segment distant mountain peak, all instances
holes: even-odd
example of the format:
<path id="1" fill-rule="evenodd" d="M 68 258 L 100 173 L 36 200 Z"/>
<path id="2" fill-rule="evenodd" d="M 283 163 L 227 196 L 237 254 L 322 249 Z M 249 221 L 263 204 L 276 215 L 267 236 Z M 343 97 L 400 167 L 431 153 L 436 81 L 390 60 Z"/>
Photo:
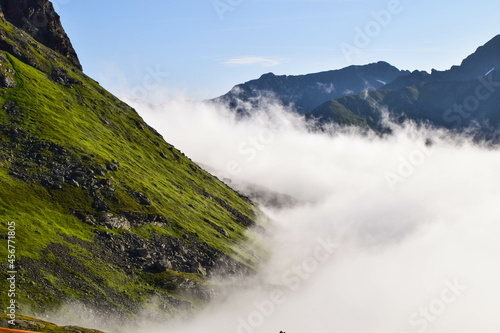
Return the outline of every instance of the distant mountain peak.
<path id="1" fill-rule="evenodd" d="M 414 71 L 409 75 L 401 75 L 392 82 L 377 91 L 352 96 L 333 99 L 319 106 L 308 114 L 308 118 L 319 120 L 324 123 L 332 122 L 345 126 L 358 126 L 374 130 L 383 134 L 388 129 L 382 121 L 380 109 L 383 105 L 394 122 L 402 122 L 409 119 L 416 122 L 454 130 L 464 130 L 478 140 L 487 140 L 494 143 L 500 143 L 500 92 L 498 88 L 500 80 L 500 35 L 497 35 L 470 55 L 458 66 L 453 66 L 448 70 L 441 71 L 434 69 L 429 73 L 425 71 Z"/>
<path id="2" fill-rule="evenodd" d="M 242 104 L 256 108 L 260 108 L 259 97 L 264 96 L 270 96 L 285 106 L 289 106 L 304 115 L 326 101 L 341 97 L 347 94 L 354 94 L 362 91 L 378 89 L 400 76 L 409 74 L 409 72 L 400 70 L 386 62 L 381 61 L 365 65 L 352 65 L 345 68 L 301 75 L 276 75 L 272 73 L 263 74 L 258 78 L 233 87 L 230 92 L 213 100 L 223 103 L 240 113 L 246 113 L 250 110 L 241 109 L 241 102 L 251 102 Z"/>
<path id="3" fill-rule="evenodd" d="M 493 53 L 495 57 L 496 55 L 497 60 L 500 53 L 500 34 L 492 38 L 492 39 L 482 46 L 478 47 L 476 51 L 472 54 L 462 61 L 462 66 L 466 65 L 473 60 L 475 60 L 475 58 L 482 57 L 486 55 L 490 55 Z"/>
<path id="4" fill-rule="evenodd" d="M 44 45 L 60 53 L 69 59 L 74 66 L 82 70 L 81 64 L 68 36 L 65 32 L 62 26 L 59 15 L 55 11 L 51 2 L 47 0 L 0 0 L 0 16 L 3 16 L 6 20 L 27 33 Z"/>
<path id="5" fill-rule="evenodd" d="M 479 47 L 475 52 L 464 59 L 459 67 L 456 66 L 451 69 L 451 71 L 456 71 L 461 70 L 465 75 L 477 77 L 482 76 L 493 68 L 500 68 L 500 35 L 497 35 L 485 44 Z"/>
<path id="6" fill-rule="evenodd" d="M 262 74 L 260 78 L 263 79 L 261 78 L 271 77 L 275 77 L 276 75 L 274 73 L 270 72 L 268 73 Z"/>

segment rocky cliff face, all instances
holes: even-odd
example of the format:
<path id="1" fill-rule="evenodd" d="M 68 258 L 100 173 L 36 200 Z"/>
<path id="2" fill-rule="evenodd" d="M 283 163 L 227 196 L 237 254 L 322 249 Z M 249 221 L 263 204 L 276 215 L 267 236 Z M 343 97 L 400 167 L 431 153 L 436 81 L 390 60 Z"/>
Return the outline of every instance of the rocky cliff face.
<path id="1" fill-rule="evenodd" d="M 55 11 L 52 4 L 47 0 L 0 0 L 0 15 L 17 27 L 23 30 L 29 34 L 39 42 L 52 49 L 60 53 L 64 56 L 70 59 L 74 66 L 81 70 L 82 67 L 70 40 L 64 30 L 60 21 L 60 17 Z"/>

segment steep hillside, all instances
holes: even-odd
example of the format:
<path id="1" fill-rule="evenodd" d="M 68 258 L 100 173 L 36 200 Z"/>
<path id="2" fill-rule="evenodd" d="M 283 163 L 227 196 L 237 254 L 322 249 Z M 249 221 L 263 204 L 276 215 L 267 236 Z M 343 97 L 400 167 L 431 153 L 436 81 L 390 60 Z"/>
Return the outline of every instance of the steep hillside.
<path id="1" fill-rule="evenodd" d="M 96 82 L 84 75 L 71 52 L 60 53 L 62 47 L 69 51 L 66 39 L 62 38 L 58 47 L 39 41 L 48 40 L 54 31 L 65 31 L 60 27 L 50 27 L 45 34 L 27 33 L 18 27 L 24 11 L 10 11 L 14 1 L 1 1 L 0 11 L 14 13 L 0 17 L 0 192 L 1 252 L 0 275 L 2 290 L 7 290 L 7 222 L 15 222 L 17 287 L 16 300 L 18 314 L 49 312 L 68 302 L 75 302 L 100 310 L 101 315 L 114 314 L 132 315 L 147 302 L 154 309 L 173 314 L 200 308 L 217 292 L 218 286 L 206 281 L 212 275 L 235 276 L 252 273 L 266 253 L 259 241 L 258 211 L 249 201 L 200 168 L 179 151 L 170 145 L 131 108 L 107 92 Z M 35 11 L 43 9 L 50 18 L 56 16 L 47 0 L 21 2 Z M 5 310 L 10 299 L 5 292 L 1 294 L 0 305 Z"/>
<path id="2" fill-rule="evenodd" d="M 306 114 L 321 104 L 329 100 L 334 99 L 368 90 L 375 90 L 401 76 L 409 75 L 408 71 L 401 71 L 385 62 L 380 62 L 363 66 L 350 66 L 342 69 L 297 76 L 277 76 L 272 73 L 264 74 L 258 79 L 237 85 L 228 93 L 213 101 L 227 104 L 231 108 L 243 113 L 248 112 L 246 102 L 254 108 L 259 108 L 260 96 L 269 97 L 278 100 L 281 104 L 292 107 L 301 114 Z"/>

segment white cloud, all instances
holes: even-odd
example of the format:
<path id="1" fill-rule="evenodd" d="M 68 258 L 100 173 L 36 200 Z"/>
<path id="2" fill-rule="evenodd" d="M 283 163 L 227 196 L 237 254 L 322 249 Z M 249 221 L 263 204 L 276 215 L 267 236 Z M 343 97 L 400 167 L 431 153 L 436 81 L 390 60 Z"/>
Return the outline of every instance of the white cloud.
<path id="1" fill-rule="evenodd" d="M 286 193 L 309 203 L 286 209 L 264 209 L 275 223 L 270 242 L 275 252 L 269 263 L 263 266 L 255 284 L 202 312 L 199 318 L 178 329 L 172 327 L 171 332 L 293 332 L 412 333 L 424 330 L 428 332 L 489 332 L 497 329 L 495 309 L 500 308 L 500 269 L 497 263 L 500 249 L 497 239 L 500 234 L 498 203 L 500 199 L 499 157 L 497 151 L 481 148 L 464 139 L 459 142 L 446 133 L 407 126 L 396 130 L 394 137 L 382 138 L 347 132 L 311 132 L 303 121 L 274 104 L 245 121 L 237 121 L 225 109 L 199 103 L 174 101 L 160 110 L 137 108 L 149 123 L 153 123 L 164 136 L 194 160 L 221 170 L 220 176 L 255 183 L 281 193 Z M 339 245 L 328 260 L 313 262 L 318 237 L 326 241 L 329 236 Z M 464 287 L 448 304 L 440 299 L 449 284 L 455 282 Z M 392 189 L 386 178 L 387 172 L 404 174 L 403 180 Z M 237 177 L 227 172 L 228 161 L 237 161 L 241 167 Z M 285 291 L 283 302 L 271 304 L 274 290 Z M 166 324 L 159 323 L 140 332 L 163 332 Z M 429 138 L 433 143 L 432 153 L 426 154 L 425 143 Z M 430 307 L 428 318 L 420 311 Z M 298 286 L 293 292 L 287 282 Z M 447 297 L 455 294 L 445 291 Z"/>
<path id="2" fill-rule="evenodd" d="M 297 198 L 306 204 L 280 209 L 262 208 L 274 222 L 268 229 L 273 254 L 268 263 L 263 263 L 254 280 L 232 286 L 226 298 L 216 302 L 181 324 L 171 320 L 146 320 L 141 327 L 103 329 L 110 332 L 143 333 L 169 332 L 176 333 L 204 332 L 211 333 L 305 332 L 388 333 L 498 332 L 497 310 L 500 306 L 500 267 L 497 260 L 500 255 L 500 212 L 497 207 L 500 200 L 500 159 L 497 151 L 472 144 L 467 138 L 457 138 L 443 131 L 394 126 L 394 136 L 381 138 L 350 131 L 327 130 L 314 133 L 301 117 L 289 113 L 277 104 L 267 103 L 250 117 L 240 121 L 223 107 L 180 99 L 153 108 L 143 105 L 134 105 L 147 122 L 153 125 L 167 140 L 196 161 L 220 171 L 217 177 L 256 184 Z M 386 180 L 388 172 L 399 176 L 402 180 L 393 186 Z M 318 244 L 322 243 L 336 244 L 329 256 Z M 239 165 L 239 172 L 233 175 L 227 164 L 232 161 Z M 431 150 L 425 142 L 433 142 Z"/>
<path id="3" fill-rule="evenodd" d="M 271 67 L 279 65 L 282 63 L 281 60 L 275 58 L 255 56 L 241 56 L 243 57 L 232 58 L 222 63 L 231 66 L 242 66 L 255 65 L 259 65 L 263 67 Z"/>

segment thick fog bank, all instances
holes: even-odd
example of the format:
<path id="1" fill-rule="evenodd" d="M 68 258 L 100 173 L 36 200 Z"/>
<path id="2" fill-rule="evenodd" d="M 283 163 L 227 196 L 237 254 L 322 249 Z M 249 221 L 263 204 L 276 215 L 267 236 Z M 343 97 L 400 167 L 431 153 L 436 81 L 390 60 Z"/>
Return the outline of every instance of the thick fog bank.
<path id="1" fill-rule="evenodd" d="M 154 108 L 136 105 L 140 114 L 170 142 L 194 160 L 214 170 L 218 177 L 233 185 L 250 184 L 294 197 L 299 204 L 283 208 L 261 207 L 274 222 L 270 232 L 273 255 L 247 289 L 211 306 L 197 317 L 180 326 L 167 323 L 149 323 L 141 332 L 303 332 L 494 332 L 500 329 L 497 313 L 500 306 L 500 267 L 498 260 L 500 253 L 500 212 L 497 208 L 500 197 L 500 153 L 496 150 L 472 144 L 467 138 L 454 137 L 444 132 L 407 126 L 395 129 L 393 136 L 383 138 L 346 131 L 313 132 L 303 120 L 276 105 L 241 122 L 221 107 L 179 99 Z"/>

